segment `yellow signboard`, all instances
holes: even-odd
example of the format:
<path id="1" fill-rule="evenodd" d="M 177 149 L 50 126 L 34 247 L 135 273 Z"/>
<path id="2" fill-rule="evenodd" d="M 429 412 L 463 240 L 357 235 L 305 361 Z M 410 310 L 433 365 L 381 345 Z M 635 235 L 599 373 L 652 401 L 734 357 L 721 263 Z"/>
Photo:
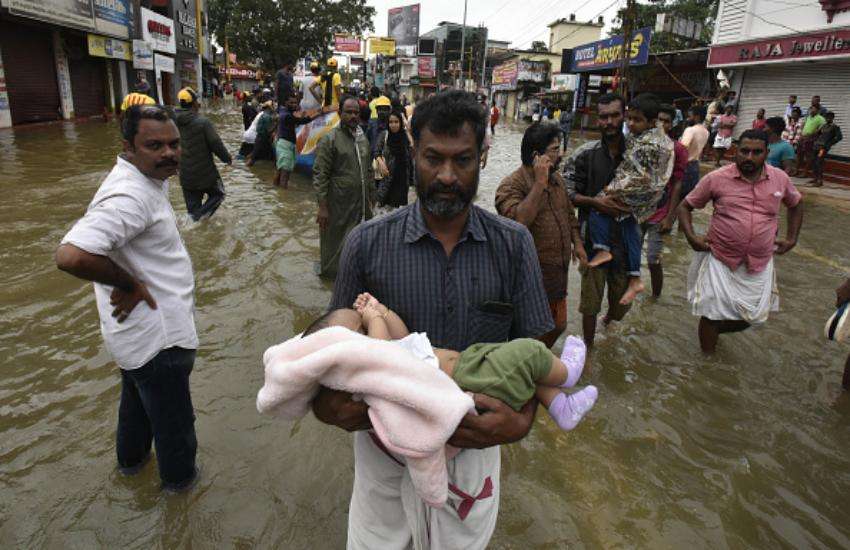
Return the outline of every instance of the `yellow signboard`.
<path id="1" fill-rule="evenodd" d="M 108 58 L 121 59 L 129 61 L 133 61 L 133 53 L 131 45 L 129 42 L 92 34 L 87 34 L 89 55 Z"/>
<path id="2" fill-rule="evenodd" d="M 394 56 L 396 52 L 396 44 L 394 39 L 377 37 L 370 37 L 368 40 L 369 54 L 378 54 L 390 56 Z"/>

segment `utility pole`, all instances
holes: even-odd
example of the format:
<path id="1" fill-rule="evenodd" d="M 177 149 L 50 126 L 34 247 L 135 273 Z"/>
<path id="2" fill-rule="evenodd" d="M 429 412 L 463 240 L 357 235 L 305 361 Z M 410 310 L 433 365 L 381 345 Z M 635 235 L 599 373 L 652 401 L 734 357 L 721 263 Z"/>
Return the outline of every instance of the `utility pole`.
<path id="1" fill-rule="evenodd" d="M 481 87 L 484 88 L 486 84 L 486 72 L 487 60 L 486 58 L 487 54 L 488 32 L 488 28 L 484 27 L 484 39 L 482 60 L 481 79 Z"/>
<path id="2" fill-rule="evenodd" d="M 627 4 L 623 16 L 623 41 L 621 65 L 619 73 L 618 91 L 628 100 L 628 90 L 629 86 L 628 79 L 628 75 L 630 63 L 630 56 L 636 4 L 635 0 L 627 0 Z"/>
<path id="3" fill-rule="evenodd" d="M 459 58 L 459 71 L 461 82 L 464 78 L 463 64 L 464 60 L 465 36 L 465 30 L 467 14 L 467 0 L 464 0 L 464 9 L 462 26 L 461 33 L 460 60 Z"/>

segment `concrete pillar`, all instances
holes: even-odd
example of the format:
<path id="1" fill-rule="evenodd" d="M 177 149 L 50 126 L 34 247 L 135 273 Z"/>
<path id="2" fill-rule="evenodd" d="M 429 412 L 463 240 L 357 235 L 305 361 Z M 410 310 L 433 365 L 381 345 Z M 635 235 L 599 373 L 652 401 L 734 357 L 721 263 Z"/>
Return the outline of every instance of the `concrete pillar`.
<path id="1" fill-rule="evenodd" d="M 12 126 L 11 112 L 5 77 L 2 55 L 2 50 L 0 50 L 0 128 L 8 128 Z"/>
<path id="2" fill-rule="evenodd" d="M 69 68 L 67 56 L 64 50 L 60 33 L 57 31 L 53 31 L 52 36 L 56 70 L 56 75 L 60 98 L 60 103 L 63 119 L 68 120 L 74 118 L 74 110 Z"/>
<path id="3" fill-rule="evenodd" d="M 129 92 L 129 87 L 128 85 L 126 61 L 122 60 L 118 60 L 118 66 L 119 80 L 121 99 L 127 96 Z"/>
<path id="4" fill-rule="evenodd" d="M 115 87 L 113 73 L 116 63 L 112 60 L 107 59 L 105 65 L 107 79 L 108 93 L 108 111 L 114 113 L 118 110 L 116 108 Z"/>

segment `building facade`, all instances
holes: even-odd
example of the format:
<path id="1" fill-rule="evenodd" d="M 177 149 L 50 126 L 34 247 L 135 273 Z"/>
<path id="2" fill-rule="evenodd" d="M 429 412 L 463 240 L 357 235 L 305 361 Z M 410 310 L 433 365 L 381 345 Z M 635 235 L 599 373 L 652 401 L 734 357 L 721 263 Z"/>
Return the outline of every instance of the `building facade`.
<path id="1" fill-rule="evenodd" d="M 813 95 L 820 95 L 822 104 L 836 114 L 836 124 L 850 126 L 850 17 L 850 3 L 842 0 L 822 0 L 818 2 L 801 3 L 782 0 L 721 0 L 716 26 L 708 60 L 708 67 L 722 70 L 729 79 L 732 89 L 738 92 L 738 124 L 736 136 L 750 127 L 758 109 L 765 108 L 768 117 L 784 115 L 789 95 L 795 94 L 804 113 Z M 833 148 L 831 156 L 850 161 L 850 142 L 846 139 Z"/>
<path id="2" fill-rule="evenodd" d="M 206 20 L 203 14 L 203 0 L 73 0 L 0 0 L 0 128 L 22 124 L 109 115 L 117 112 L 124 97 L 138 80 L 145 79 L 151 84 L 160 103 L 173 104 L 178 89 L 184 86 L 201 87 L 201 53 L 208 54 L 209 44 L 205 37 Z"/>

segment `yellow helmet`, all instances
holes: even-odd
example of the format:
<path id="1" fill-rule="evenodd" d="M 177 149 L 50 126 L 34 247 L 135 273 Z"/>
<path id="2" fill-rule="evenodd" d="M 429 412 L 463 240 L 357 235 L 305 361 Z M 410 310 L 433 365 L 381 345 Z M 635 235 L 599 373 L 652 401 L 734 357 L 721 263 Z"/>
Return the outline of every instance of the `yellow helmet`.
<path id="1" fill-rule="evenodd" d="M 390 99 L 383 95 L 378 97 L 375 101 L 375 107 L 391 107 L 392 105 Z"/>
<path id="2" fill-rule="evenodd" d="M 197 98 L 197 94 L 191 87 L 187 87 L 182 89 L 178 92 L 178 101 L 188 104 L 194 102 Z"/>
<path id="3" fill-rule="evenodd" d="M 334 58 L 329 58 L 327 62 L 327 66 L 330 68 L 334 68 L 334 69 L 338 67 L 338 63 L 336 59 Z"/>
<path id="4" fill-rule="evenodd" d="M 314 61 L 310 63 L 310 70 L 318 70 L 320 67 L 318 62 Z"/>

